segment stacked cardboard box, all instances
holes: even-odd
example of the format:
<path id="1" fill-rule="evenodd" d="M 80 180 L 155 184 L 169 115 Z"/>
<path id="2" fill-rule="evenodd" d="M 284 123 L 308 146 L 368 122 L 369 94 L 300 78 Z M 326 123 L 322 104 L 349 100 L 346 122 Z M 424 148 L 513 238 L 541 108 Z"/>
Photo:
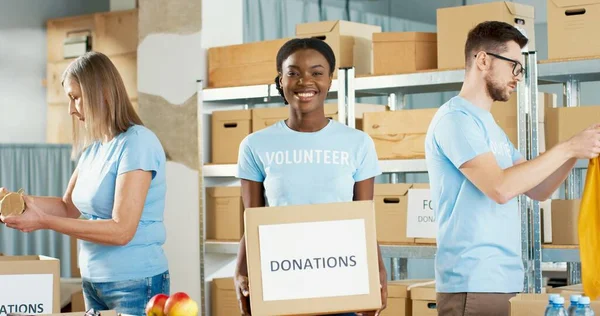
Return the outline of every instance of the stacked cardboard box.
<path id="1" fill-rule="evenodd" d="M 230 277 L 228 278 L 216 278 L 211 281 L 211 316 L 227 316 L 238 315 L 240 314 L 240 310 L 234 285 L 234 279 Z"/>
<path id="2" fill-rule="evenodd" d="M 600 55 L 600 41 L 594 40 L 597 32 L 600 27 L 600 0 L 588 0 L 584 1 L 564 0 L 547 0 L 548 49 L 548 55 L 549 59 L 563 59 L 598 56 Z"/>
<path id="3" fill-rule="evenodd" d="M 206 238 L 211 240 L 232 241 L 239 241 L 244 233 L 243 218 L 244 207 L 241 196 L 241 187 L 210 187 L 206 189 L 207 194 L 206 211 Z"/>
<path id="4" fill-rule="evenodd" d="M 436 33 L 410 32 L 384 32 L 373 34 L 373 46 L 374 74 L 377 75 L 387 74 L 406 73 L 437 68 L 437 38 Z"/>
<path id="5" fill-rule="evenodd" d="M 417 314 L 418 310 L 414 312 L 413 289 L 416 289 L 420 285 L 430 283 L 431 280 L 410 280 L 402 280 L 388 281 L 388 292 L 387 307 L 381 314 L 381 316 L 402 316 L 423 315 L 421 314 Z M 417 299 L 417 310 L 420 304 Z M 417 293 L 417 297 L 419 297 L 419 293 Z"/>

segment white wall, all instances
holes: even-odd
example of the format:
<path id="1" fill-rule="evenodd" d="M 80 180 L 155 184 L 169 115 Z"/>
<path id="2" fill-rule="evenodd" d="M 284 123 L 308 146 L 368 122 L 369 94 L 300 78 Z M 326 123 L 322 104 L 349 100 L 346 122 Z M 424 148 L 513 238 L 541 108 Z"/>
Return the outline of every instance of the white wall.
<path id="1" fill-rule="evenodd" d="M 42 86 L 42 81 L 46 76 L 46 59 L 47 55 L 46 32 L 46 20 L 59 17 L 87 14 L 109 10 L 109 0 L 82 1 L 78 0 L 0 0 L 0 143 L 38 143 L 45 142 L 46 114 L 46 88 Z"/>

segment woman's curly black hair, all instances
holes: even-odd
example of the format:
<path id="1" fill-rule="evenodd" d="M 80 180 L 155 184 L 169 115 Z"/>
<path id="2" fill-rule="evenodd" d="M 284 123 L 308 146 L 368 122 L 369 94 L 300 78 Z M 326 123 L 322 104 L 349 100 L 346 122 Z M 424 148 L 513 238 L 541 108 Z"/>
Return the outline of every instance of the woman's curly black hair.
<path id="1" fill-rule="evenodd" d="M 315 38 L 295 38 L 285 43 L 279 50 L 276 58 L 277 70 L 278 73 L 282 73 L 282 65 L 285 59 L 297 51 L 303 49 L 314 49 L 323 55 L 327 61 L 329 65 L 330 74 L 333 74 L 336 62 L 334 52 L 328 44 L 322 40 Z M 280 84 L 280 74 L 275 79 L 276 88 L 283 99 L 286 106 L 288 103 L 284 95 L 283 90 Z"/>

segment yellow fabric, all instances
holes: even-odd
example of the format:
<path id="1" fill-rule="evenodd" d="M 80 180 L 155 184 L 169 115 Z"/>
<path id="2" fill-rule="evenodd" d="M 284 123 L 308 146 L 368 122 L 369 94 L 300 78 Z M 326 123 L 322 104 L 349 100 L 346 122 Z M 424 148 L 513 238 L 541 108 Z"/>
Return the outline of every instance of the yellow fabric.
<path id="1" fill-rule="evenodd" d="M 582 270 L 582 281 L 585 295 L 590 297 L 593 300 L 600 296 L 600 162 L 597 157 L 590 160 L 586 177 L 585 185 L 582 197 L 578 222 L 578 231 L 580 247 L 580 254 Z"/>

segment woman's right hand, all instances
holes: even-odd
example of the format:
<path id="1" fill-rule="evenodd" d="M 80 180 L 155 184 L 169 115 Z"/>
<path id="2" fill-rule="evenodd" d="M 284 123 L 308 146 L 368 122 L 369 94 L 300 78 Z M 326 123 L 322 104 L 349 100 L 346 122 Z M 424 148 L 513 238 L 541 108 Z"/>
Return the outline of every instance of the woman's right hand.
<path id="1" fill-rule="evenodd" d="M 242 316 L 251 316 L 250 309 L 249 285 L 247 275 L 243 275 L 239 273 L 237 273 L 234 278 L 235 287 L 240 310 Z"/>

